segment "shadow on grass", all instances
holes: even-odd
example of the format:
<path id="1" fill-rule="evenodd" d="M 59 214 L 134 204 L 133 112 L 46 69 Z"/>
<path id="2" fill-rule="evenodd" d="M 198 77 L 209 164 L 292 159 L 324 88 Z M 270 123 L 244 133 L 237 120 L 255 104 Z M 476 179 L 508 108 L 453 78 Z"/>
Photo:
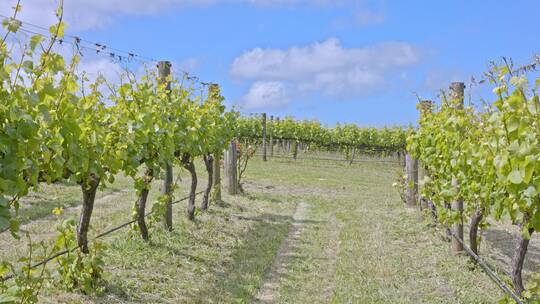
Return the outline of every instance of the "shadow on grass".
<path id="1" fill-rule="evenodd" d="M 235 215 L 234 217 L 239 219 L 242 220 L 252 221 L 263 222 L 270 222 L 274 223 L 277 222 L 290 221 L 293 219 L 289 216 L 285 216 L 269 214 L 261 214 L 263 215 L 253 217 L 247 216 L 241 216 Z M 310 220 L 294 220 L 295 223 L 304 224 L 318 224 L 323 223 L 326 221 Z"/>
<path id="2" fill-rule="evenodd" d="M 82 203 L 82 199 L 77 191 L 73 197 L 60 199 L 49 197 L 40 193 L 32 194 L 31 196 L 33 200 L 25 203 L 20 211 L 20 224 L 27 224 L 33 221 L 43 219 L 50 217 L 52 218 L 52 212 L 56 207 L 69 208 L 80 206 Z M 114 195 L 121 193 L 123 189 L 112 188 L 108 188 L 102 192 L 101 196 L 96 198 L 98 202 L 107 196 Z M 72 183 L 60 183 L 63 185 L 72 186 Z"/>
<path id="3" fill-rule="evenodd" d="M 193 295 L 192 303 L 243 303 L 250 302 L 255 297 L 262 282 L 265 274 L 272 264 L 283 239 L 287 236 L 292 221 L 292 217 L 273 214 L 263 214 L 258 217 L 254 217 L 255 222 L 247 232 L 239 237 L 242 241 L 237 246 L 233 252 L 230 260 L 225 261 L 223 271 L 216 273 L 214 282 L 209 282 L 199 290 L 197 294 Z"/>
<path id="4" fill-rule="evenodd" d="M 21 214 L 20 221 L 21 224 L 26 224 L 32 221 L 52 216 L 52 210 L 57 207 L 69 208 L 77 206 L 81 204 L 81 199 L 72 199 L 60 201 L 44 198 L 32 202 L 26 207 L 21 210 Z"/>
<path id="5" fill-rule="evenodd" d="M 236 231 L 221 230 L 217 233 L 225 235 L 236 241 L 224 246 L 228 246 L 230 254 L 222 255 L 216 260 L 196 256 L 191 249 L 189 244 L 202 244 L 206 247 L 211 246 L 208 250 L 222 250 L 221 245 L 199 234 L 205 230 L 203 223 L 196 223 L 196 228 L 187 235 L 185 230 L 175 230 L 167 233 L 167 238 L 158 237 L 155 232 L 149 243 L 145 243 L 140 240 L 130 240 L 127 246 L 121 242 L 117 244 L 120 250 L 138 250 L 147 246 L 147 258 L 152 258 L 152 252 L 166 252 L 172 256 L 177 256 L 185 258 L 195 265 L 203 266 L 211 272 L 211 279 L 185 294 L 191 303 L 243 303 L 250 302 L 256 295 L 266 272 L 271 266 L 283 240 L 287 236 L 290 226 L 293 221 L 293 217 L 270 213 L 266 213 L 252 218 L 253 222 L 248 229 Z M 120 303 L 124 302 L 137 303 L 144 303 L 148 300 L 145 296 L 141 299 L 137 296 L 133 297 L 131 287 L 118 282 L 110 281 L 104 282 L 105 292 L 90 298 L 95 303 Z M 186 273 L 185 277 L 179 272 L 173 276 L 175 280 L 189 280 L 190 274 Z M 177 240 L 184 245 L 178 247 L 168 243 L 172 240 Z M 230 219 L 239 217 L 229 213 Z M 186 237 L 191 240 L 187 243 L 183 241 Z M 133 265 L 119 267 L 131 268 Z M 198 250 L 207 250 L 202 247 Z M 141 264 L 139 267 L 148 267 Z M 135 264 L 142 262 L 131 262 Z M 133 257 L 137 261 L 137 257 Z"/>
<path id="6" fill-rule="evenodd" d="M 489 242 L 490 246 L 496 249 L 503 254 L 507 258 L 496 257 L 498 256 L 492 256 L 492 258 L 502 265 L 509 265 L 509 260 L 511 260 L 514 254 L 516 239 L 517 239 L 515 235 L 504 230 L 492 227 L 484 232 L 485 241 Z M 538 242 L 530 241 L 524 264 L 524 270 L 528 272 L 534 272 L 538 271 L 540 260 L 540 248 Z"/>

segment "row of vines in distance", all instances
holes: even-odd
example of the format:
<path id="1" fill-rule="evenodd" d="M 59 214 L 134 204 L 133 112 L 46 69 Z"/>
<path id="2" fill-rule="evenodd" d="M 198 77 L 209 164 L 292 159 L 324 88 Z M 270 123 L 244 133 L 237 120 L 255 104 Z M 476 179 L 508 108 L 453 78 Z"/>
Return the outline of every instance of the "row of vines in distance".
<path id="1" fill-rule="evenodd" d="M 291 117 L 285 117 L 287 118 L 272 120 L 266 124 L 266 129 L 267 139 L 270 133 L 274 140 L 287 140 L 306 145 L 311 148 L 322 150 L 336 150 L 349 153 L 352 148 L 367 151 L 386 153 L 405 151 L 407 134 L 407 129 L 400 127 L 367 128 L 360 127 L 355 124 L 346 124 L 342 125 L 338 124 L 334 127 L 326 127 L 316 120 L 296 120 Z M 236 123 L 238 137 L 248 143 L 258 145 L 262 140 L 263 120 L 257 114 L 252 116 L 239 118 Z"/>

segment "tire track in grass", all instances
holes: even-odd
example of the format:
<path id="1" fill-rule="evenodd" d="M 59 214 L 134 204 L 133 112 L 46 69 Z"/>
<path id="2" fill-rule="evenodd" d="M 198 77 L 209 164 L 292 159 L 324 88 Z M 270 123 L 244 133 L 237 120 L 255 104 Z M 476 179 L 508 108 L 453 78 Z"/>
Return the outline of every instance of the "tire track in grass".
<path id="1" fill-rule="evenodd" d="M 338 220 L 333 214 L 331 220 L 331 228 L 329 232 L 329 242 L 327 246 L 324 251 L 328 261 L 327 273 L 329 274 L 329 278 L 334 278 L 336 272 L 338 259 L 341 247 L 340 235 L 343 228 L 343 223 Z M 336 280 L 328 280 L 328 285 L 324 288 L 323 293 L 324 299 L 330 302 L 333 296 L 336 284 Z"/>
<path id="2" fill-rule="evenodd" d="M 304 230 L 304 223 L 307 206 L 304 202 L 299 202 L 293 215 L 293 220 L 287 236 L 282 242 L 272 265 L 265 276 L 264 282 L 255 298 L 254 303 L 275 303 L 279 295 L 279 286 L 280 279 L 287 269 L 287 264 L 291 256 L 295 254 L 294 250 L 300 240 L 301 237 Z"/>

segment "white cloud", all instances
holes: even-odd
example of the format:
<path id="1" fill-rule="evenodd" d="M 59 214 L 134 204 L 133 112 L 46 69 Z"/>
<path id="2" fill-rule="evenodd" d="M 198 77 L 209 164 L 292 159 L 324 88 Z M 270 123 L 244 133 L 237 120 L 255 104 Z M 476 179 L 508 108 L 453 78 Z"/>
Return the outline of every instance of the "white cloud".
<path id="1" fill-rule="evenodd" d="M 245 3 L 249 5 L 261 7 L 278 7 L 296 5 L 327 6 L 331 5 L 336 6 L 347 4 L 353 4 L 359 0 L 272 0 L 64 0 L 64 7 L 65 19 L 72 31 L 78 31 L 88 29 L 105 27 L 111 23 L 115 17 L 126 15 L 133 15 L 137 16 L 155 14 L 166 10 L 177 9 L 188 7 L 201 7 L 219 4 L 224 4 Z M 56 21 L 54 12 L 60 0 L 23 0 L 22 5 L 23 9 L 19 16 L 22 20 L 44 26 L 52 24 Z M 15 0 L 2 0 L 0 4 L 0 14 L 12 16 L 12 8 L 17 1 Z"/>
<path id="2" fill-rule="evenodd" d="M 242 80 L 261 82 L 277 82 L 284 83 L 288 91 L 285 95 L 292 96 L 307 94 L 324 94 L 336 98 L 364 96 L 382 87 L 392 72 L 402 73 L 404 69 L 414 66 L 420 62 L 420 51 L 410 44 L 397 42 L 390 42 L 359 48 L 347 48 L 341 45 L 339 39 L 331 38 L 326 41 L 300 47 L 296 46 L 285 50 L 256 48 L 245 52 L 233 61 L 230 72 L 233 77 Z M 251 90 L 244 98 L 245 103 L 251 95 Z"/>
<path id="3" fill-rule="evenodd" d="M 257 109 L 261 108 L 270 109 L 276 109 L 280 108 L 284 106 L 289 102 L 289 98 L 284 83 L 280 82 L 272 81 L 257 81 L 251 85 L 250 89 L 243 99 L 242 104 L 244 108 L 249 109 Z"/>
<path id="4" fill-rule="evenodd" d="M 95 28 L 100 28 L 109 25 L 114 19 L 114 17 L 124 15 L 147 15 L 156 13 L 168 9 L 195 5 L 199 6 L 213 4 L 221 0 L 111 0 L 64 0 L 64 13 L 65 19 L 70 29 L 76 31 Z M 22 3 L 22 10 L 18 17 L 22 20 L 44 26 L 52 24 L 56 21 L 55 10 L 60 0 L 24 0 Z M 12 8 L 15 4 L 16 0 L 5 0 L 0 5 L 0 14 L 12 16 Z"/>
<path id="5" fill-rule="evenodd" d="M 385 20 L 385 16 L 381 13 L 376 12 L 369 10 L 362 10 L 358 12 L 357 12 L 355 16 L 355 20 L 357 24 L 363 27 L 367 26 L 372 25 L 382 24 Z"/>
<path id="6" fill-rule="evenodd" d="M 386 16 L 381 12 L 374 11 L 369 9 L 361 8 L 346 16 L 341 16 L 337 18 L 333 21 L 331 26 L 335 29 L 354 28 L 363 28 L 383 24 L 386 20 Z"/>
<path id="7" fill-rule="evenodd" d="M 231 70 L 231 74 L 236 77 L 248 79 L 301 80 L 311 76 L 316 76 L 320 73 L 357 69 L 374 71 L 381 71 L 391 68 L 408 66 L 416 63 L 420 60 L 417 48 L 405 43 L 392 42 L 361 48 L 346 48 L 341 45 L 339 39 L 331 38 L 323 42 L 303 47 L 293 47 L 287 50 L 256 48 L 246 52 L 234 60 Z"/>
<path id="8" fill-rule="evenodd" d="M 102 76 L 106 79 L 112 83 L 117 84 L 119 83 L 121 78 L 125 71 L 119 64 L 110 60 L 106 58 L 100 58 L 96 59 L 86 60 L 83 59 L 78 66 L 77 69 L 79 73 L 85 73 L 91 82 L 95 81 L 96 77 Z"/>

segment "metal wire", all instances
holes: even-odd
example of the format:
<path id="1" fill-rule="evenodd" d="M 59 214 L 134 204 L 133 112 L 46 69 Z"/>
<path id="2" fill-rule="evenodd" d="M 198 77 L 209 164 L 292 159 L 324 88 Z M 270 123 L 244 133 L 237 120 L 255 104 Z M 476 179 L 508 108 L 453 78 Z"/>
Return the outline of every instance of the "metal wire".
<path id="1" fill-rule="evenodd" d="M 465 244 L 463 240 L 452 231 L 451 230 L 451 235 L 462 245 L 465 250 L 465 252 L 477 262 L 488 276 L 498 285 L 498 287 L 511 297 L 516 303 L 520 304 L 524 303 L 517 294 L 506 285 L 497 275 L 490 267 L 485 261 L 476 254 Z"/>
<path id="2" fill-rule="evenodd" d="M 284 137 L 275 137 L 274 135 L 273 139 L 274 143 L 277 141 L 294 141 L 300 143 L 315 144 L 321 147 L 329 148 L 333 148 L 346 147 L 358 149 L 357 151 L 366 152 L 397 152 L 398 149 L 379 147 L 368 145 L 362 144 L 354 145 L 356 144 L 338 143 L 325 143 L 320 140 L 315 140 L 299 139 Z M 246 139 L 249 140 L 263 140 L 263 137 L 241 137 L 240 140 Z M 269 142 L 269 138 L 266 138 L 267 142 Z"/>
<path id="3" fill-rule="evenodd" d="M 52 37 L 49 32 L 48 28 L 25 21 L 0 14 L 0 19 L 5 20 L 9 20 L 19 22 L 20 26 L 19 31 L 29 34 L 38 35 L 49 40 L 56 40 L 60 46 L 65 43 L 70 44 L 74 47 L 79 55 L 83 56 L 82 50 L 95 52 L 95 54 L 123 62 L 129 62 L 136 61 L 143 64 L 155 63 L 159 61 L 153 58 L 141 55 L 131 51 L 126 51 L 93 41 L 73 35 L 65 34 L 62 38 L 58 37 Z M 189 80 L 200 85 L 200 91 L 213 82 L 202 82 L 198 76 L 191 76 L 189 72 L 183 70 L 175 67 L 180 72 Z M 45 31 L 45 33 L 38 32 L 40 31 Z"/>
<path id="4" fill-rule="evenodd" d="M 79 245 L 69 249 L 58 252 L 47 258 L 37 263 L 34 264 L 29 268 L 34 269 L 48 263 L 56 258 L 81 248 Z M 136 220 L 132 220 L 127 222 L 103 232 L 95 237 L 87 243 L 95 242 L 94 241 L 110 234 L 130 225 L 136 222 Z M 190 198 L 187 196 L 171 203 L 173 205 L 177 204 Z M 13 274 L 1 278 L 1 281 L 6 281 L 14 278 Z M 149 211 L 151 212 L 146 213 L 144 217 L 147 217 L 154 213 L 154 211 Z M 199 195 L 205 191 L 200 191 L 195 193 L 195 196 Z"/>
<path id="5" fill-rule="evenodd" d="M 351 163 L 385 163 L 396 164 L 400 164 L 403 162 L 393 160 L 373 159 L 374 160 L 360 159 L 354 159 Z M 347 162 L 351 162 L 351 160 L 343 159 L 332 158 L 316 157 L 297 157 L 297 160 L 301 161 L 303 160 L 326 161 Z M 276 155 L 267 155 L 268 158 L 274 158 L 293 159 L 293 156 L 278 155 L 274 154 Z M 262 157 L 263 155 L 264 154 L 256 153 L 255 156 Z"/>
<path id="6" fill-rule="evenodd" d="M 65 34 L 63 39 L 59 38 L 57 40 L 65 40 L 66 37 L 70 38 L 78 44 L 80 44 L 83 42 L 89 44 L 93 46 L 95 50 L 99 52 L 107 50 L 111 50 L 111 52 L 106 52 L 108 55 L 112 52 L 125 55 L 123 57 L 139 58 L 145 62 L 154 62 L 158 61 L 152 58 L 136 54 L 135 52 L 125 51 L 117 48 L 111 47 L 101 43 L 88 40 L 75 35 Z M 20 23 L 22 27 L 32 27 L 39 30 L 45 31 L 48 34 L 38 33 L 34 32 L 34 34 L 40 35 L 48 37 L 49 29 L 43 26 L 38 25 L 19 19 L 0 14 L 0 18 L 7 20 L 15 21 Z"/>

